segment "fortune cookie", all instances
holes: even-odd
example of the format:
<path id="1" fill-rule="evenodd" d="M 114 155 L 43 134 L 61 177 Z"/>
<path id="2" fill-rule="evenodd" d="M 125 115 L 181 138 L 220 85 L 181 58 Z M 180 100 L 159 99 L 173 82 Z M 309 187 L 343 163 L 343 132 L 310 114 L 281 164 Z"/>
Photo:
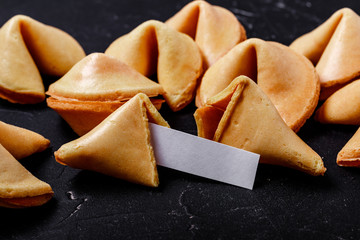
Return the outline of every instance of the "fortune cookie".
<path id="1" fill-rule="evenodd" d="M 37 206 L 42 205 L 49 201 L 53 197 L 53 192 L 50 185 L 40 180 L 35 177 L 22 166 L 0 143 L 0 206 L 4 207 L 13 208 L 19 208 Z"/>
<path id="2" fill-rule="evenodd" d="M 218 142 L 242 149 L 252 152 L 260 154 L 260 163 L 264 163 L 283 166 L 299 170 L 315 176 L 318 175 L 323 175 L 326 170 L 323 164 L 322 158 L 305 143 L 287 126 L 270 100 L 264 92 L 250 79 L 244 76 L 240 76 L 233 80 L 229 86 L 219 93 L 208 100 L 206 105 L 197 109 L 194 115 L 195 117 L 198 129 L 198 135 Z"/>
<path id="3" fill-rule="evenodd" d="M 132 182 L 148 186 L 156 187 L 159 183 L 155 159 L 153 149 L 151 145 L 150 138 L 149 122 L 155 123 L 164 126 L 169 127 L 169 126 L 145 94 L 139 93 L 110 115 L 102 122 L 88 133 L 77 139 L 62 146 L 55 153 L 56 162 L 75 168 L 90 170 L 98 172 Z"/>
<path id="4" fill-rule="evenodd" d="M 50 97 L 47 100 L 47 104 L 64 118 L 75 132 L 80 136 L 88 132 L 123 104 L 138 93 L 143 93 L 151 97 L 153 103 L 159 109 L 164 100 L 152 98 L 164 93 L 163 88 L 158 84 L 150 80 L 122 62 L 114 58 L 101 53 L 93 53 L 84 58 L 75 65 L 71 70 L 55 83 L 51 84 L 47 93 Z"/>
<path id="5" fill-rule="evenodd" d="M 316 112 L 315 117 L 316 120 L 322 123 L 337 124 L 360 125 L 360 80 L 358 79 L 348 84 L 331 95 Z"/>
<path id="6" fill-rule="evenodd" d="M 17 15 L 4 24 L 0 30 L 0 97 L 6 99 L 11 102 L 24 104 L 42 102 L 45 98 L 45 91 L 40 73 L 48 75 L 61 76 L 67 72 L 75 63 L 85 56 L 83 49 L 76 40 L 66 33 L 61 30 L 41 23 L 29 17 L 21 15 Z"/>
<path id="7" fill-rule="evenodd" d="M 360 41 L 360 18 L 355 12 L 348 8 L 344 8 L 335 12 L 329 19 L 312 31 L 296 39 L 289 47 L 309 58 L 316 67 L 316 70 L 319 75 L 321 87 L 321 94 L 320 99 L 324 100 L 334 92 L 352 80 L 360 76 L 360 51 L 357 49 Z"/>
<path id="8" fill-rule="evenodd" d="M 353 136 L 340 151 L 337 156 L 337 163 L 339 166 L 354 167 L 359 167 L 360 165 L 360 127 Z"/>
<path id="9" fill-rule="evenodd" d="M 129 33 L 117 39 L 109 46 L 104 53 L 117 58 L 146 76 L 150 76 L 156 73 L 158 81 L 165 91 L 164 97 L 168 105 L 173 111 L 177 111 L 183 108 L 191 102 L 194 97 L 198 79 L 202 73 L 202 57 L 199 49 L 196 43 L 188 36 L 175 30 L 162 22 L 150 20 L 139 26 Z"/>
<path id="10" fill-rule="evenodd" d="M 205 66 L 210 66 L 214 63 L 236 45 L 246 39 L 246 33 L 244 28 L 232 12 L 222 7 L 212 5 L 204 1 L 194 1 L 189 3 L 173 16 L 165 22 L 165 23 L 178 31 L 186 34 L 193 38 L 198 45 L 204 57 Z"/>
<path id="11" fill-rule="evenodd" d="M 273 42 L 268 42 L 258 39 L 248 39 L 236 46 L 206 71 L 197 92 L 196 101 L 196 105 L 200 107 L 205 105 L 208 99 L 219 93 L 229 85 L 233 79 L 240 75 L 245 75 L 254 80 L 270 99 L 288 126 L 296 132 L 300 129 L 306 121 L 312 114 L 318 102 L 320 87 L 318 77 L 310 61 L 300 54 L 281 44 Z"/>
<path id="12" fill-rule="evenodd" d="M 6 150 L 10 152 L 11 155 L 17 159 L 21 159 L 31 155 L 35 153 L 43 151 L 49 147 L 50 141 L 39 134 L 29 130 L 19 127 L 5 123 L 0 120 L 0 143 Z"/>

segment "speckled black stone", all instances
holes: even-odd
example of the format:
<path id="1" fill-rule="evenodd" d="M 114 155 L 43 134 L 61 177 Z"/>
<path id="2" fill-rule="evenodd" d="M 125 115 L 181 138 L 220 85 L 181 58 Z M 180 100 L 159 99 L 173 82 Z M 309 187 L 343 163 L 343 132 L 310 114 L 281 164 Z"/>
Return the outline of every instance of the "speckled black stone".
<path id="1" fill-rule="evenodd" d="M 55 193 L 54 198 L 44 206 L 18 210 L 0 208 L 0 239 L 359 239 L 360 235 L 360 169 L 339 168 L 335 162 L 337 153 L 356 130 L 357 126 L 321 125 L 310 118 L 299 133 L 300 137 L 322 156 L 328 170 L 324 177 L 312 177 L 296 171 L 280 167 L 263 165 L 259 167 L 253 191 L 243 189 L 164 168 L 159 167 L 160 187 L 156 189 L 136 185 L 96 173 L 72 169 L 56 163 L 53 154 L 60 146 L 76 137 L 65 121 L 43 103 L 34 105 L 19 105 L 0 100 L 0 120 L 36 131 L 51 140 L 51 147 L 47 150 L 22 160 L 22 164 L 37 177 L 51 184 Z M 167 20 L 189 1 L 143 0 L 122 1 L 110 0 L 75 1 L 71 0 L 54 1 L 36 0 L 0 0 L 0 26 L 16 14 L 25 14 L 47 24 L 60 28 L 74 36 L 84 48 L 87 54 L 94 52 L 103 52 L 112 41 L 131 30 L 147 19 Z M 217 0 L 209 2 L 225 7 L 233 12 L 246 28 L 248 37 L 254 37 L 281 42 L 288 45 L 297 37 L 313 29 L 325 20 L 337 9 L 347 6 L 360 13 L 360 1 L 317 0 L 309 1 L 256 0 L 240 1 Z M 193 103 L 181 111 L 173 114 L 166 106 L 160 111 L 173 128 L 196 135 L 196 126 L 192 115 L 196 107 Z M 44 78 L 47 86 L 56 79 Z"/>

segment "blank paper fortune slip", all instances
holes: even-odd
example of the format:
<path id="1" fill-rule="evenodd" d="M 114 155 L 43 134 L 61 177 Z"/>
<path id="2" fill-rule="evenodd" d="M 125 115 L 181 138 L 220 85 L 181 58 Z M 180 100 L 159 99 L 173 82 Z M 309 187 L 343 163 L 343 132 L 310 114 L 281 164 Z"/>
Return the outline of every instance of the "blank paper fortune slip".
<path id="1" fill-rule="evenodd" d="M 249 189 L 253 188 L 255 178 L 260 155 L 199 137 L 176 130 L 150 123 L 149 125 L 151 134 L 151 139 L 154 150 L 156 160 L 158 165 L 184 172 L 203 177 L 226 183 Z"/>

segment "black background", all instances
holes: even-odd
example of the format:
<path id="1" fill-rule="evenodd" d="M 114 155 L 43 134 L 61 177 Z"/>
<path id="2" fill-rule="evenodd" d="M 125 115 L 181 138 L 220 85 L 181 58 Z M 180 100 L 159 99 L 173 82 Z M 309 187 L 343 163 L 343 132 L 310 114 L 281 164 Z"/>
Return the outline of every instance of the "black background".
<path id="1" fill-rule="evenodd" d="M 286 168 L 263 165 L 259 166 L 253 191 L 243 189 L 164 168 L 158 167 L 161 185 L 155 189 L 129 183 L 96 173 L 72 169 L 56 163 L 53 154 L 61 145 L 77 137 L 62 119 L 44 103 L 33 105 L 19 105 L 0 100 L 0 120 L 38 132 L 51 140 L 51 147 L 46 151 L 21 160 L 22 164 L 37 177 L 49 183 L 55 192 L 54 198 L 44 206 L 22 210 L 0 209 L 0 238 L 7 239 L 206 239 L 358 239 L 360 235 L 359 201 L 360 195 L 360 174 L 359 169 L 337 167 L 335 160 L 338 152 L 356 130 L 358 126 L 321 125 L 311 118 L 297 134 L 321 156 L 328 170 L 324 177 L 314 177 Z M 185 5 L 189 1 L 143 0 L 122 1 L 110 0 L 74 1 L 70 0 L 54 1 L 36 0 L 28 1 L 0 0 L 0 26 L 16 14 L 24 14 L 44 23 L 57 27 L 67 32 L 80 42 L 87 54 L 94 52 L 103 52 L 112 41 L 149 19 L 165 21 Z M 227 1 L 209 1 L 232 11 L 244 25 L 248 38 L 253 37 L 276 41 L 288 45 L 297 37 L 313 29 L 342 7 L 349 7 L 360 13 L 360 1 L 283 1 L 279 0 Z M 172 113 L 165 105 L 160 112 L 173 128 L 196 135 L 196 126 L 192 115 L 196 107 L 192 104 L 180 112 Z M 56 79 L 45 77 L 44 81 L 46 86 Z"/>

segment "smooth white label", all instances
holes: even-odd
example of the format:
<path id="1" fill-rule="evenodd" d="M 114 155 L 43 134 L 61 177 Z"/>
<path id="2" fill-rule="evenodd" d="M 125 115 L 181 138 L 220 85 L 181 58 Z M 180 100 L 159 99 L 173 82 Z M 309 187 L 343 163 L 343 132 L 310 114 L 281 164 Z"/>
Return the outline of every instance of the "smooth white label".
<path id="1" fill-rule="evenodd" d="M 158 165 L 184 172 L 230 184 L 249 189 L 253 188 L 260 155 L 199 137 L 176 130 L 167 128 L 162 126 L 150 123 L 149 125 L 151 134 L 151 139 L 154 150 L 156 160 Z"/>

